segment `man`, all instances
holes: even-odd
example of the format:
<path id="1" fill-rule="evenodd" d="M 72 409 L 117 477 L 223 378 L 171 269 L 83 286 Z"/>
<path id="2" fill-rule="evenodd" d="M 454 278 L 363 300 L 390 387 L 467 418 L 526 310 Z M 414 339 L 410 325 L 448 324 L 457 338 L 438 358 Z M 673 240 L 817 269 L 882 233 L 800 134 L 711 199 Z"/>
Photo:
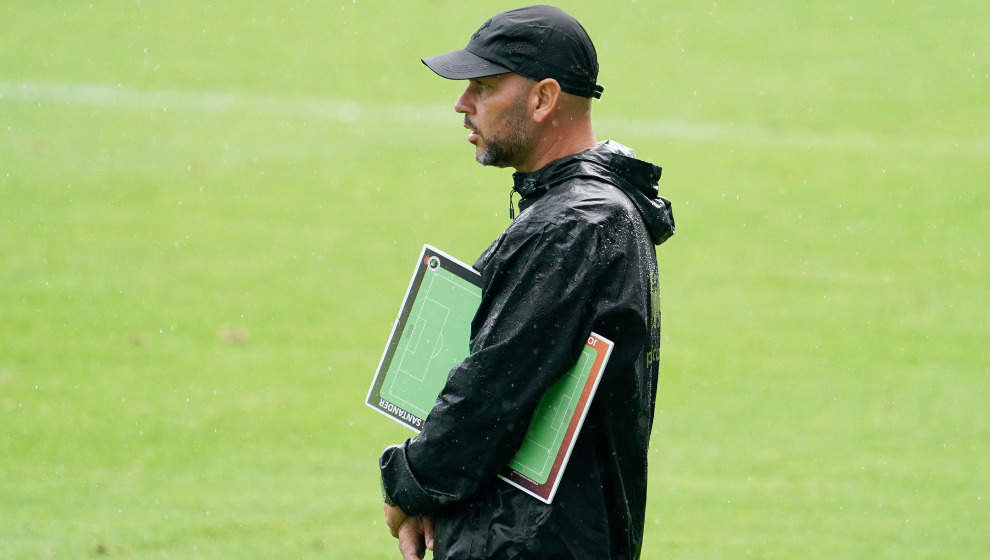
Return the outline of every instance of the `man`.
<path id="1" fill-rule="evenodd" d="M 422 59 L 440 77 L 469 80 L 454 109 L 462 115 L 480 164 L 515 168 L 514 191 L 519 194 L 520 213 L 473 265 L 482 273 L 482 302 L 471 326 L 470 355 L 452 371 L 420 434 L 383 452 L 380 461 L 387 522 L 405 558 L 418 558 L 430 547 L 437 559 L 551 558 L 630 559 L 639 557 L 643 534 L 648 446 L 657 388 L 660 315 L 655 247 L 674 233 L 670 203 L 656 194 L 661 168 L 633 158 L 630 149 L 609 141 L 596 143 L 591 124 L 591 99 L 600 97 L 597 56 L 590 38 L 575 19 L 553 6 L 532 6 L 500 13 L 481 26 L 463 50 Z M 541 395 L 574 363 L 592 330 L 616 344 L 552 504 L 544 504 L 495 477 L 519 448 Z"/>

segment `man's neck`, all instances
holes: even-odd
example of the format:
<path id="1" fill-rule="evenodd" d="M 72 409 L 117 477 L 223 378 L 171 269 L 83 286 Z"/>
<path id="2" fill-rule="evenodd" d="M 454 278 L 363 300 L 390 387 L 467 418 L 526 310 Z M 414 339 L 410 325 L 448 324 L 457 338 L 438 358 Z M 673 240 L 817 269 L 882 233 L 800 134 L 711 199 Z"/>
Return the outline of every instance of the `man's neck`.
<path id="1" fill-rule="evenodd" d="M 553 130 L 552 134 L 545 136 L 543 141 L 531 153 L 530 157 L 525 161 L 515 166 L 516 171 L 528 173 L 539 170 L 554 160 L 586 150 L 595 146 L 596 142 L 594 135 L 589 124 L 585 130 L 567 132 L 562 130 Z"/>

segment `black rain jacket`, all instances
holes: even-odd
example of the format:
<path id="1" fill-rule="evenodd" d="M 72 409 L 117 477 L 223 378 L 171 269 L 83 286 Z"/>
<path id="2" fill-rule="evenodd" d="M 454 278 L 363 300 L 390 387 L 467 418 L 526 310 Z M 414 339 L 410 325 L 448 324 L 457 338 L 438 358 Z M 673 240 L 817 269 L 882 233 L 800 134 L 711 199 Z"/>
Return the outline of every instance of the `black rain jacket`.
<path id="1" fill-rule="evenodd" d="M 660 332 L 659 285 L 655 248 L 675 232 L 669 201 L 657 195 L 661 168 L 633 157 L 630 149 L 608 140 L 588 150 L 559 159 L 533 173 L 514 173 L 514 189 L 521 195 L 519 215 L 473 265 L 482 273 L 482 301 L 471 325 L 470 355 L 453 369 L 420 434 L 385 451 L 380 458 L 383 488 L 390 500 L 409 514 L 433 515 L 436 521 L 435 559 L 632 559 L 640 557 L 646 500 L 648 441 L 651 433 L 657 387 Z M 519 448 L 538 402 L 547 389 L 572 366 L 592 330 L 616 343 L 552 504 L 546 505 L 495 477 Z"/>

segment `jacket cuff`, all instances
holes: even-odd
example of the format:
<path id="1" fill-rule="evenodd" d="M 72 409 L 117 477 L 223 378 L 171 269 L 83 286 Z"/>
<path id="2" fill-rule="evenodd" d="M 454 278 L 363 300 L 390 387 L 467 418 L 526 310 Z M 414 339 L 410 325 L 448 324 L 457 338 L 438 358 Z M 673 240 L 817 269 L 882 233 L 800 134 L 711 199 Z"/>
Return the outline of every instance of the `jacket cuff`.
<path id="1" fill-rule="evenodd" d="M 397 505 L 391 498 L 388 493 L 385 489 L 384 480 L 380 478 L 380 489 L 382 497 L 383 503 L 384 503 L 390 506 L 395 506 Z"/>
<path id="2" fill-rule="evenodd" d="M 406 448 L 408 444 L 408 439 L 402 446 L 394 445 L 385 449 L 379 459 L 379 464 L 381 475 L 383 498 L 388 505 L 399 506 L 407 515 L 422 515 L 431 514 L 435 511 L 437 503 L 425 489 L 420 485 L 412 471 L 407 459 Z"/>

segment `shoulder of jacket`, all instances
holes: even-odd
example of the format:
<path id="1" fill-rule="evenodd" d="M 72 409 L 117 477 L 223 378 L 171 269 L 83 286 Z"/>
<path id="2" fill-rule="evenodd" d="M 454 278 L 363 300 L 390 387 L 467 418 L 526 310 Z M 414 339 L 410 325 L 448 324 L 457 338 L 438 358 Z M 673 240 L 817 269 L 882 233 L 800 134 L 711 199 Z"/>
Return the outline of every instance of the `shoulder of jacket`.
<path id="1" fill-rule="evenodd" d="M 563 219 L 574 219 L 604 224 L 615 221 L 624 222 L 638 215 L 634 204 L 622 190 L 604 178 L 579 176 L 569 179 L 549 191 L 545 197 L 551 205 L 550 210 L 558 209 Z"/>
<path id="2" fill-rule="evenodd" d="M 623 229 L 630 223 L 634 223 L 637 211 L 630 200 L 618 188 L 603 180 L 592 178 L 574 178 L 558 184 L 516 217 L 503 232 L 503 237 L 519 242 L 527 238 L 539 237 L 549 239 L 566 237 L 593 236 L 612 237 L 612 230 Z"/>

